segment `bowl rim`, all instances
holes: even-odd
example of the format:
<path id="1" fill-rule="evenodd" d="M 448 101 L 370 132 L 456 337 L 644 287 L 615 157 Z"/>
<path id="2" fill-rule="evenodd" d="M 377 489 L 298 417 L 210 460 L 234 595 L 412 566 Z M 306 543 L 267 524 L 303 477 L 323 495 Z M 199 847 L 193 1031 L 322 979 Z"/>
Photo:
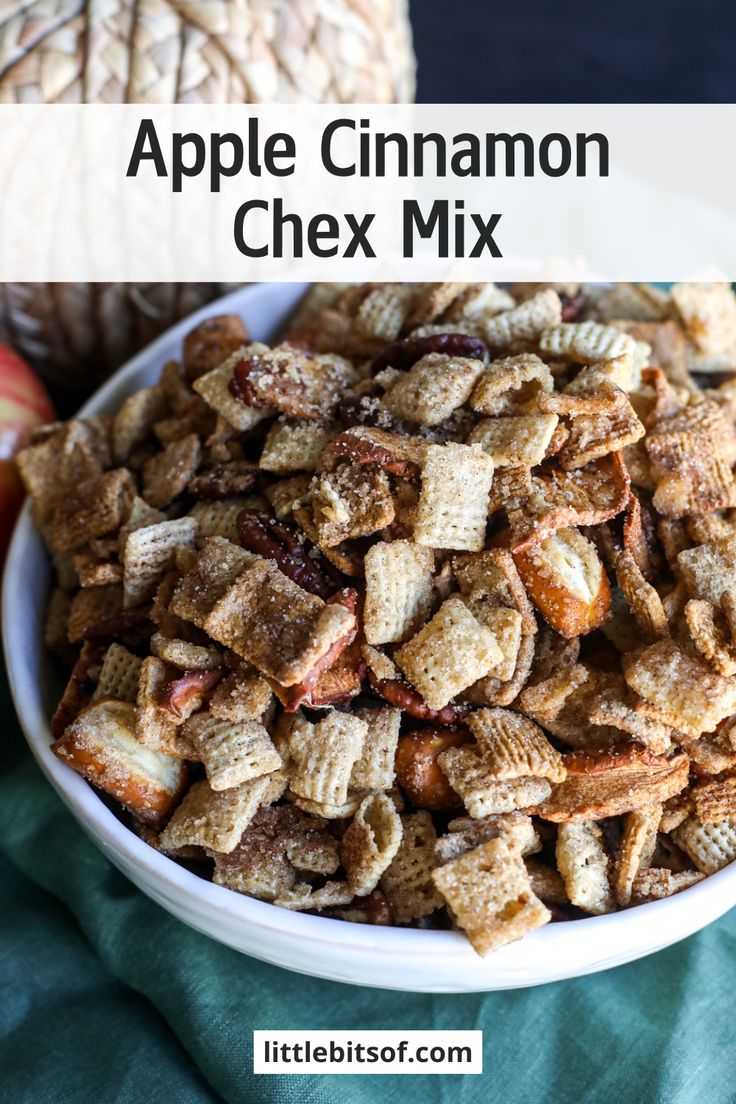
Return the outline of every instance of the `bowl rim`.
<path id="1" fill-rule="evenodd" d="M 19 662 L 15 661 L 12 640 L 15 629 L 11 598 L 24 584 L 25 548 L 29 542 L 40 541 L 26 501 L 15 525 L 4 570 L 0 600 L 5 663 L 12 699 L 27 742 L 42 771 L 64 802 L 107 856 L 108 850 L 119 854 L 133 866 L 146 872 L 163 892 L 174 895 L 182 893 L 238 923 L 350 951 L 363 952 L 379 946 L 382 952 L 415 957 L 430 955 L 473 963 L 479 975 L 495 973 L 510 950 L 520 943 L 506 945 L 484 959 L 476 954 L 464 933 L 455 931 L 363 925 L 289 910 L 252 898 L 206 880 L 144 842 L 113 813 L 86 780 L 50 752 L 52 737 L 39 692 L 28 696 Z M 538 951 L 554 947 L 556 954 L 585 927 L 586 934 L 595 932 L 602 946 L 614 935 L 618 944 L 647 920 L 658 926 L 666 925 L 667 917 L 714 896 L 730 883 L 732 903 L 736 903 L 736 862 L 676 895 L 613 913 L 546 925 L 523 937 L 522 947 L 533 940 Z M 308 284 L 251 284 L 218 298 L 171 327 L 110 376 L 73 417 L 89 416 L 104 409 L 117 393 L 164 354 L 169 343 L 209 316 L 229 312 L 248 312 L 277 289 L 289 289 L 294 296 Z"/>

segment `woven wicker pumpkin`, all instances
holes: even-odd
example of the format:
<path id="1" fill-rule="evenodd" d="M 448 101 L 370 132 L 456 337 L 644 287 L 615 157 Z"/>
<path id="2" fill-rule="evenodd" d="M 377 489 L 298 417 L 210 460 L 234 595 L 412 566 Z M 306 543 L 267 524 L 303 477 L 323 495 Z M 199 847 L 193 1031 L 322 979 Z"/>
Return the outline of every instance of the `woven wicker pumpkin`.
<path id="1" fill-rule="evenodd" d="M 43 102 L 404 102 L 413 96 L 414 65 L 406 0 L 8 0 L 0 5 L 0 103 Z M 52 382 L 74 390 L 85 389 L 179 317 L 214 297 L 222 289 L 214 284 L 166 285 L 0 284 L 0 338 L 14 345 Z"/>

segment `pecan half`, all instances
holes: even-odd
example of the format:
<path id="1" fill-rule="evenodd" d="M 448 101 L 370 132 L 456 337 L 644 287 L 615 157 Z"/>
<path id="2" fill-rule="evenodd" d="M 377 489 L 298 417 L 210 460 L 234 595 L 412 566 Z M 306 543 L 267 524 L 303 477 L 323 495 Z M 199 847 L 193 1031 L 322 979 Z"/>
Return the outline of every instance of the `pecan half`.
<path id="1" fill-rule="evenodd" d="M 381 468 L 390 474 L 409 479 L 418 479 L 421 473 L 421 467 L 417 460 L 401 453 L 406 451 L 403 447 L 403 439 L 400 435 L 384 432 L 380 429 L 356 427 L 345 431 L 330 446 L 332 453 L 343 456 L 360 465 L 372 464 Z M 412 442 L 409 447 L 416 453 L 416 443 Z"/>
<path id="2" fill-rule="evenodd" d="M 267 680 L 287 712 L 295 712 L 302 704 L 316 707 L 336 704 L 349 699 L 359 692 L 366 665 L 358 651 L 355 663 L 355 672 L 347 685 L 343 685 L 338 673 L 332 684 L 326 677 L 337 665 L 340 658 L 354 642 L 358 632 L 358 622 L 356 617 L 355 625 L 348 633 L 336 640 L 300 683 L 285 687 L 273 680 Z M 333 597 L 332 602 L 345 606 L 351 612 L 357 615 L 359 604 L 359 595 L 353 588 L 344 588 Z"/>
<path id="3" fill-rule="evenodd" d="M 200 697 L 214 688 L 225 674 L 221 668 L 186 672 L 166 685 L 159 696 L 158 704 L 178 718 L 182 717 L 195 697 Z"/>
<path id="4" fill-rule="evenodd" d="M 560 298 L 562 306 L 562 322 L 572 322 L 578 320 L 588 304 L 588 297 L 582 289 L 573 295 L 568 295 L 564 293 L 560 293 Z"/>
<path id="5" fill-rule="evenodd" d="M 121 634 L 149 619 L 151 607 L 147 606 L 133 608 L 110 618 L 102 620 L 86 627 L 82 634 L 82 639 L 89 641 L 94 641 Z"/>
<path id="6" fill-rule="evenodd" d="M 256 358 L 252 357 L 243 357 L 234 367 L 233 374 L 228 385 L 228 389 L 234 398 L 248 406 L 258 409 L 268 407 L 269 403 L 255 392 L 250 377 Z"/>
<path id="7" fill-rule="evenodd" d="M 438 353 L 450 356 L 477 359 L 487 362 L 489 353 L 486 344 L 479 338 L 459 333 L 446 333 L 417 338 L 409 338 L 395 342 L 387 346 L 372 362 L 371 370 L 374 375 L 385 368 L 392 367 L 399 369 L 408 369 L 421 358 L 431 353 Z"/>
<path id="8" fill-rule="evenodd" d="M 223 463 L 201 473 L 190 480 L 186 490 L 197 499 L 220 500 L 245 493 L 252 488 L 256 480 L 257 468 L 248 461 L 234 461 L 230 463 Z"/>
<path id="9" fill-rule="evenodd" d="M 433 710 L 428 707 L 419 693 L 405 681 L 401 679 L 378 679 L 371 670 L 368 670 L 368 681 L 377 694 L 390 704 L 398 707 L 415 719 L 438 725 L 447 726 L 456 724 L 469 712 L 470 706 L 464 703 L 451 702 L 440 710 Z"/>
<path id="10" fill-rule="evenodd" d="M 339 584 L 332 571 L 325 563 L 318 564 L 310 555 L 306 547 L 292 528 L 266 514 L 251 510 L 243 510 L 238 516 L 237 523 L 240 542 L 244 548 L 264 558 L 274 560 L 281 571 L 305 590 L 324 599 L 332 595 Z"/>

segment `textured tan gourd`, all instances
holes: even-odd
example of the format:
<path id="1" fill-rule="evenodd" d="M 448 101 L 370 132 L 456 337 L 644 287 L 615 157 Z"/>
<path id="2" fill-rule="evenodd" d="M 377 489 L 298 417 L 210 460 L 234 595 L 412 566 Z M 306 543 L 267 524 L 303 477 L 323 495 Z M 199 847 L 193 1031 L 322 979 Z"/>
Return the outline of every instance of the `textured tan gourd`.
<path id="1" fill-rule="evenodd" d="M 406 0 L 0 0 L 0 103 L 65 102 L 195 103 L 200 102 L 404 102 L 413 98 L 414 64 Z M 179 317 L 214 297 L 221 289 L 217 284 L 169 285 L 0 284 L 0 340 L 10 341 L 49 378 L 73 389 L 110 370 Z"/>

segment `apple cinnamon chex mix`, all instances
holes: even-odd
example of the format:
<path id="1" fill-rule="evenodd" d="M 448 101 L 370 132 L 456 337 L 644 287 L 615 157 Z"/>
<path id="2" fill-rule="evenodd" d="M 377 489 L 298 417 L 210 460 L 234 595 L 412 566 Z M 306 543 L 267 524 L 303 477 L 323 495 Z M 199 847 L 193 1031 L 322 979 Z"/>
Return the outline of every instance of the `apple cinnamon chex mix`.
<path id="1" fill-rule="evenodd" d="M 462 929 L 481 956 L 550 922 L 612 912 L 685 891 L 736 858 L 736 433 L 732 350 L 736 344 L 736 297 L 726 284 L 677 285 L 669 292 L 643 287 L 385 283 L 312 289 L 289 329 L 270 344 L 254 343 L 234 315 L 203 323 L 187 336 L 181 364 L 166 363 L 159 381 L 129 396 L 114 416 L 79 419 L 38 430 L 17 461 L 56 575 L 44 638 L 66 671 L 66 686 L 51 723 L 55 755 L 117 801 L 121 817 L 155 848 L 222 886 L 288 908 L 359 922 Z M 229 340 L 211 343 L 212 326 Z"/>

